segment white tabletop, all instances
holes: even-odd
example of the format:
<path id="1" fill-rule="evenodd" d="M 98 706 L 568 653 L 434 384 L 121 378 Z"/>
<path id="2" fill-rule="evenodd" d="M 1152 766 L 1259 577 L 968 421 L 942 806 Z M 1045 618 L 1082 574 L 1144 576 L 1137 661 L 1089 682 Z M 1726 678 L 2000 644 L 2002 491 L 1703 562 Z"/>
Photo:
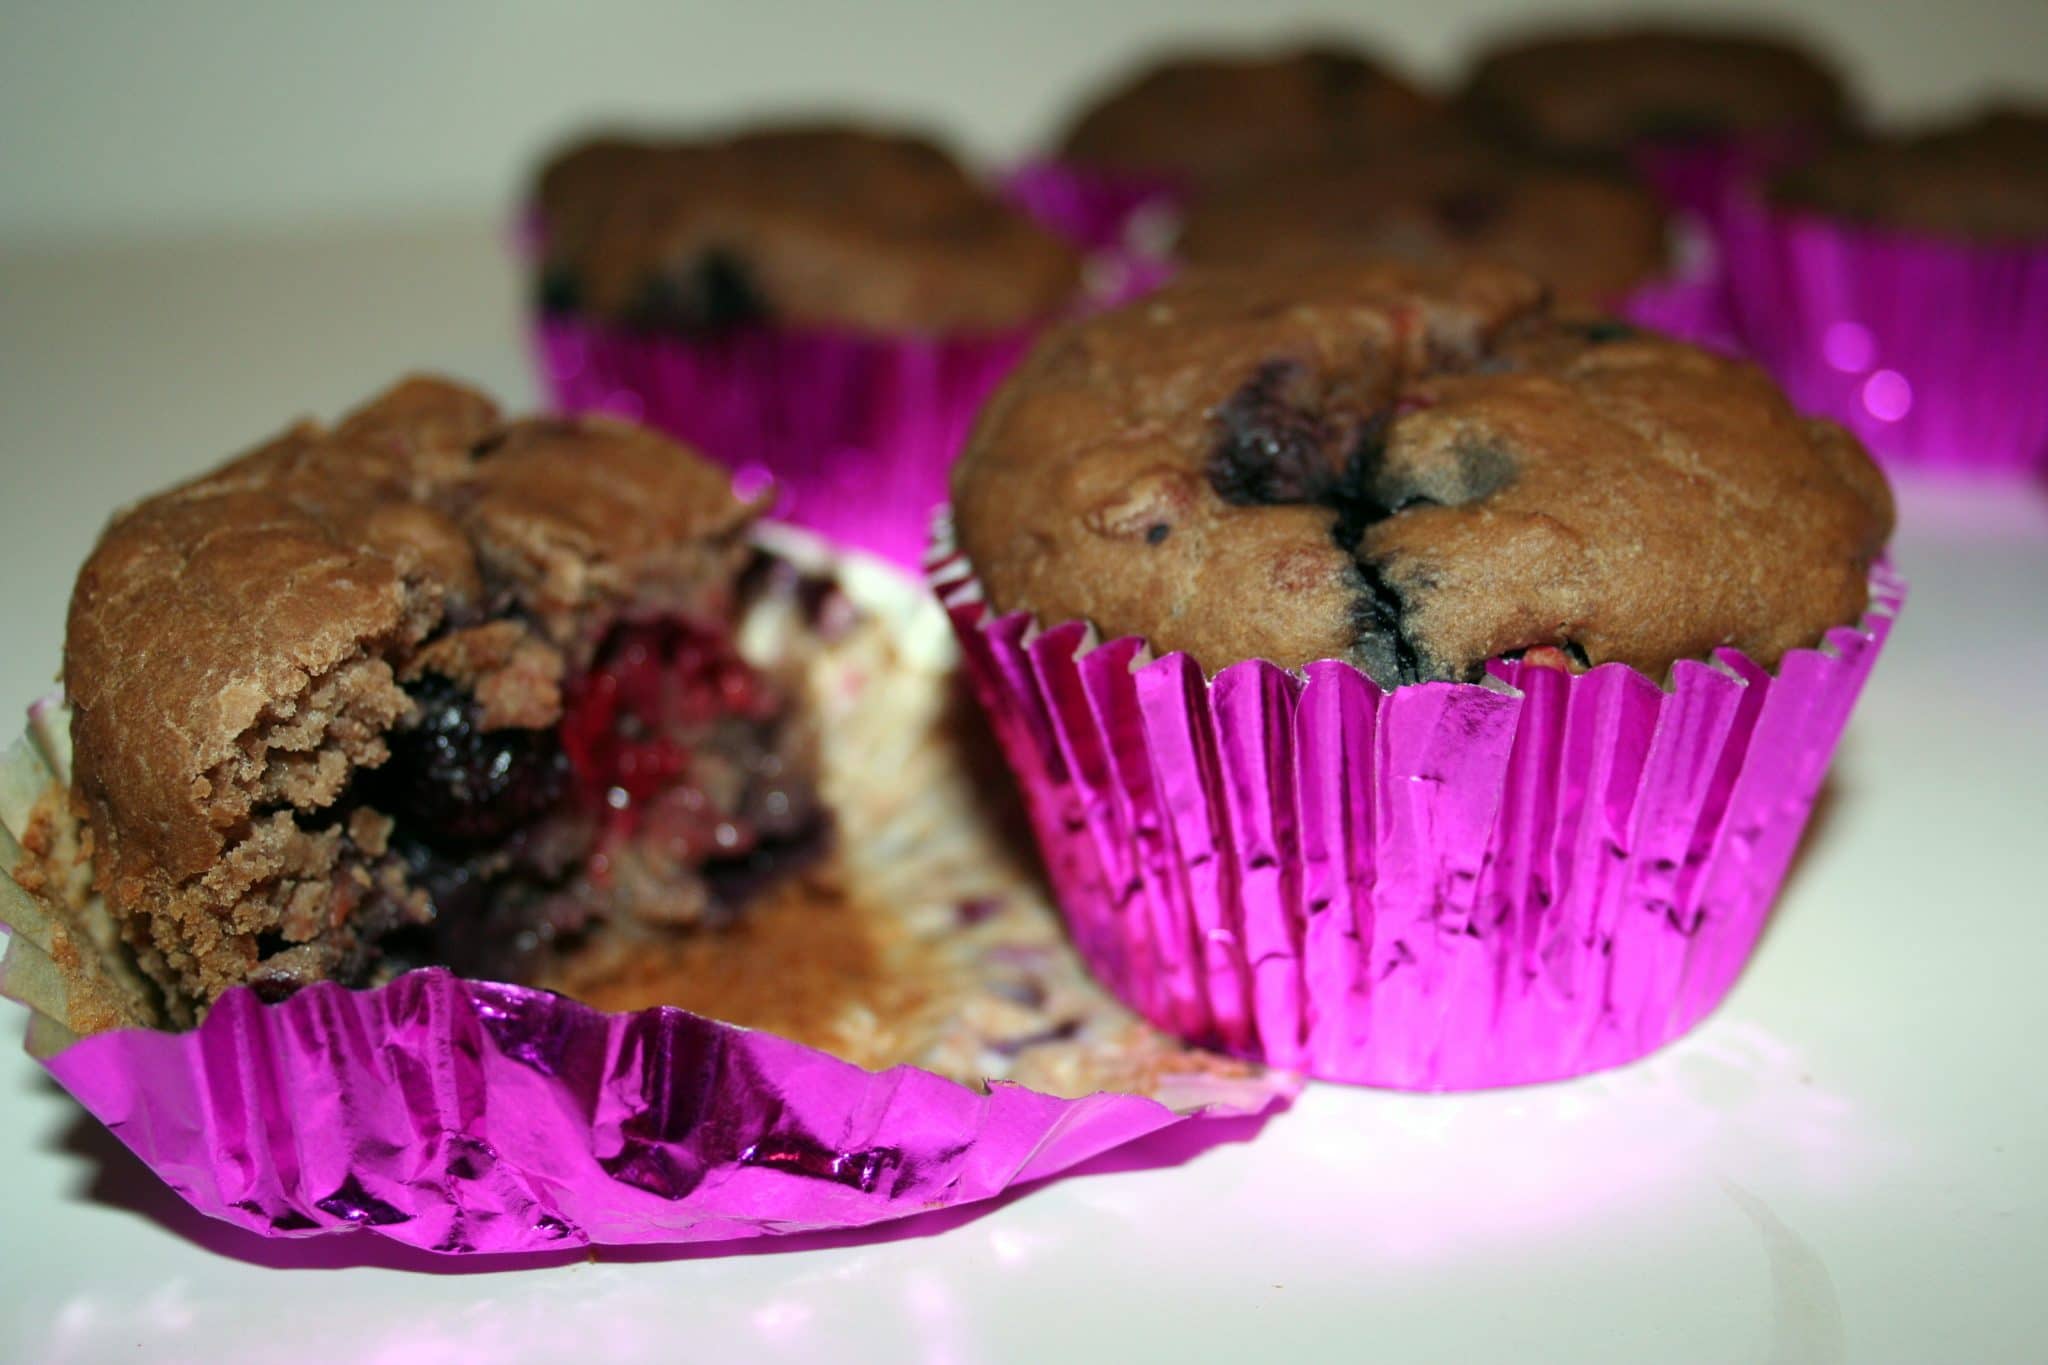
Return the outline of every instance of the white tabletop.
<path id="1" fill-rule="evenodd" d="M 1523 1091 L 1435 1098 L 1312 1086 L 1292 1111 L 1161 1169 L 1101 1170 L 883 1240 L 744 1246 L 671 1259 L 610 1254 L 512 1269 L 397 1254 L 368 1239 L 271 1244 L 192 1215 L 7 1042 L 0 1050 L 0 1360 L 657 1360 L 1104 1360 L 1281 1357 L 1482 1361 L 2018 1361 L 2048 1355 L 2048 1093 L 2040 1051 L 2048 1034 L 2048 492 L 1959 494 L 1908 486 L 1896 554 L 1914 594 L 1843 745 L 1830 798 L 1757 956 L 1726 1006 L 1692 1037 L 1625 1072 Z M 529 402 L 513 281 L 488 224 L 450 221 L 275 239 L 0 257 L 0 706 L 26 704 L 52 677 L 72 573 L 113 506 L 242 448 L 304 411 L 328 416 L 407 368 L 440 368 Z M 23 1012 L 0 1002 L 0 1042 L 17 1034 Z"/>

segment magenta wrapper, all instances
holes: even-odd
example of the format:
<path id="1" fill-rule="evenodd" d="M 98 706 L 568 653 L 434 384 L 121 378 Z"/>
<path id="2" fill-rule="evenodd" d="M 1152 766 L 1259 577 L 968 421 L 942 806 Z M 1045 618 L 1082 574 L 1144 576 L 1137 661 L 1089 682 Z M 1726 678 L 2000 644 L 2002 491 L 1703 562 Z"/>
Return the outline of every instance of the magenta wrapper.
<path id="1" fill-rule="evenodd" d="M 914 1067 L 873 1073 L 792 1042 L 667 1008 L 608 1015 L 544 991 L 472 981 L 427 968 L 368 992 L 317 984 L 281 1004 L 263 1005 L 245 988 L 226 994 L 196 1030 L 180 1034 L 135 1028 L 85 1037 L 45 1062 L 54 1077 L 198 1210 L 261 1234 L 289 1237 L 360 1228 L 433 1252 L 529 1252 L 592 1244 L 677 1244 L 862 1226 L 985 1199 L 1186 1119 L 1151 1098 L 1105 1093 L 1068 1101 L 1000 1082 L 983 1094 Z"/>
<path id="2" fill-rule="evenodd" d="M 1324 1078 L 1406 1089 L 1464 1089 L 1550 1080 L 1624 1064 L 1683 1034 L 1723 998 L 1758 936 L 1854 700 L 1878 654 L 1904 589 L 1887 571 L 1874 576 L 1867 620 L 1765 671 L 1733 651 L 1676 667 L 1671 691 L 1618 664 L 1577 675 L 1497 660 L 1490 684 L 1422 684 L 1384 693 L 1351 664 L 1326 660 L 1294 676 L 1260 660 L 1235 664 L 1208 680 L 1185 654 L 1150 660 L 1135 637 L 1097 644 L 1080 622 L 1040 630 L 1023 614 L 991 618 L 969 565 L 945 554 L 943 533 L 932 571 L 964 647 L 970 675 L 1023 789 L 1061 907 L 1090 968 L 1135 1010 L 1184 1038 Z"/>
<path id="3" fill-rule="evenodd" d="M 536 359 L 552 403 L 566 411 L 601 411 L 661 428 L 732 468 L 745 495 L 774 488 L 776 517 L 912 569 L 921 561 L 933 510 L 947 498 L 946 473 L 981 402 L 1028 347 L 1033 332 L 942 338 L 890 337 L 763 327 L 702 339 L 629 329 L 572 317 L 543 317 L 534 328 Z"/>
<path id="4" fill-rule="evenodd" d="M 1184 190 L 1169 177 L 1133 175 L 1092 169 L 1056 161 L 1039 161 L 1023 164 L 1000 179 L 1003 196 L 1048 229 L 1087 250 L 1114 252 L 1142 249 L 1145 220 L 1171 214 L 1184 199 Z"/>
<path id="5" fill-rule="evenodd" d="M 1636 171 L 1670 207 L 1712 221 L 1745 187 L 1806 160 L 1826 145 L 1827 135 L 1815 129 L 1779 129 L 1751 133 L 1674 139 L 1651 139 L 1638 146 L 1632 156 Z"/>
<path id="6" fill-rule="evenodd" d="M 1769 207 L 1751 199 L 1732 206 L 1716 228 L 1736 325 L 1748 351 L 1775 374 L 1798 406 L 1842 421 L 1891 467 L 1959 476 L 2030 478 L 2048 464 L 2048 244 L 1982 245 L 1922 238 Z"/>
<path id="7" fill-rule="evenodd" d="M 1616 305 L 1618 314 L 1646 328 L 1730 355 L 1742 355 L 1742 347 L 1734 331 L 1725 280 L 1709 266 L 1698 271 L 1639 286 Z"/>

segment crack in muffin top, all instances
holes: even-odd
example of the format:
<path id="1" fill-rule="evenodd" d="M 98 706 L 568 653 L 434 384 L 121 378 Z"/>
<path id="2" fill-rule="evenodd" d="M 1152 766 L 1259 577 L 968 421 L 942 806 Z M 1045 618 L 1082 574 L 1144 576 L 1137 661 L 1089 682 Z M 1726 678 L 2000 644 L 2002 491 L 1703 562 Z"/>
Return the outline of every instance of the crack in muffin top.
<path id="1" fill-rule="evenodd" d="M 1800 417 L 1757 369 L 1615 323 L 1558 320 L 1532 277 L 1493 265 L 1440 269 L 1384 263 L 1281 270 L 1195 271 L 1149 299 L 1049 333 L 989 403 L 953 475 L 956 535 L 996 612 L 1027 611 L 1046 624 L 1086 618 L 1107 638 L 1141 635 L 1159 652 L 1186 651 L 1210 672 L 1253 657 L 1291 668 L 1327 658 L 1351 660 L 1383 685 L 1478 678 L 1489 658 L 1548 646 L 1583 666 L 1619 661 L 1661 679 L 1673 663 L 1731 645 L 1765 666 L 1858 617 L 1894 517 L 1889 489 L 1859 443 L 1835 424 Z"/>
<path id="2" fill-rule="evenodd" d="M 543 258 L 542 305 L 667 330 L 694 332 L 765 320 L 873 331 L 968 332 L 1001 330 L 1050 317 L 1071 302 L 1081 282 L 1078 254 L 978 182 L 936 144 L 919 137 L 846 126 L 765 127 L 718 139 L 594 138 L 561 151 L 542 168 L 535 193 Z"/>

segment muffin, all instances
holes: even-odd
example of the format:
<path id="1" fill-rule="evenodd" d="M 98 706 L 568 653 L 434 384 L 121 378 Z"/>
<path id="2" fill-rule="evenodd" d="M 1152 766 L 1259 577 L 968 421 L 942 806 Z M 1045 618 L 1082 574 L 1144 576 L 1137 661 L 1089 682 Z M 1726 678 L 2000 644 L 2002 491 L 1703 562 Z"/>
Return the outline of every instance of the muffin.
<path id="1" fill-rule="evenodd" d="M 1466 116 L 1494 137 L 1534 154 L 1577 164 L 1633 170 L 1676 207 L 1710 219 L 1723 211 L 1725 198 L 1747 180 L 1804 158 L 1839 137 L 1853 122 L 1852 102 L 1843 81 L 1827 61 L 1783 33 L 1645 26 L 1632 28 L 1560 30 L 1500 44 L 1481 54 L 1471 70 L 1459 104 Z"/>
<path id="2" fill-rule="evenodd" d="M 1894 515 L 1885 480 L 1841 428 L 1800 417 L 1755 369 L 1623 325 L 1553 318 L 1537 281 L 1510 269 L 1353 265 L 1194 273 L 1146 301 L 1050 334 L 989 403 L 954 474 L 953 540 L 936 568 L 982 700 L 1024 789 L 1063 910 L 1096 972 L 1152 1021 L 1209 1045 L 1336 1079 L 1436 1089 L 1555 1078 L 1628 1060 L 1679 1034 L 1720 999 L 1761 924 L 1840 727 L 1899 597 L 1879 561 Z"/>
<path id="3" fill-rule="evenodd" d="M 0 990 L 31 1008 L 30 1046 L 59 1080 L 199 1210 L 269 1237 L 369 1230 L 436 1252 L 542 1251 L 593 1243 L 673 1244 L 871 1223 L 985 1198 L 1202 1111 L 1256 1112 L 1293 1087 L 1150 1031 L 1090 982 L 992 804 L 956 699 L 944 625 L 916 584 L 758 527 L 716 468 L 654 434 L 597 419 L 503 419 L 479 393 L 424 378 L 406 382 L 331 427 L 302 422 L 255 451 L 117 516 L 79 577 L 64 657 L 68 697 L 33 709 L 28 735 L 0 758 L 0 916 L 8 926 Z"/>
<path id="4" fill-rule="evenodd" d="M 697 140 L 594 139 L 563 150 L 540 171 L 530 202 L 540 363 L 551 394 L 567 410 L 596 409 L 659 426 L 746 475 L 750 486 L 775 481 L 785 518 L 904 562 L 915 562 L 930 507 L 944 498 L 942 473 L 974 408 L 1039 325 L 1074 305 L 1081 292 L 1080 254 L 974 179 L 940 148 L 920 137 L 847 127 L 786 125 Z"/>
<path id="5" fill-rule="evenodd" d="M 1057 143 L 1057 155 L 1066 162 L 1103 171 L 1162 176 L 1199 185 L 1298 159 L 1313 160 L 1393 142 L 1443 117 L 1437 101 L 1398 72 L 1362 52 L 1316 47 L 1274 54 L 1191 53 L 1167 58 L 1148 66 L 1084 108 Z"/>
<path id="6" fill-rule="evenodd" d="M 1764 194 L 1741 197 L 1715 225 L 1736 324 L 1746 345 L 1802 403 L 1845 422 L 1892 465 L 1952 476 L 2029 477 L 2048 463 L 2048 394 L 2038 380 L 2048 356 L 2048 117 L 2038 110 L 1992 108 L 1956 124 L 1845 146 L 1770 181 Z"/>
<path id="7" fill-rule="evenodd" d="M 1772 187 L 1777 204 L 1880 229 L 1978 243 L 2048 243 L 2048 111 L 2006 106 L 1987 109 L 1956 124 L 1892 138 L 1874 138 L 1838 149 L 1779 177 Z"/>
<path id="8" fill-rule="evenodd" d="M 76 797 L 86 814 L 99 890 L 174 1019 L 188 1020 L 237 984 L 279 998 L 316 980 L 361 987 L 427 961 L 514 979 L 531 973 L 521 957 L 600 922 L 633 931 L 708 923 L 736 912 L 746 888 L 817 850 L 828 825 L 815 797 L 815 741 L 788 682 L 741 660 L 732 642 L 754 553 L 745 534 L 757 511 L 735 498 L 723 472 L 651 433 L 599 420 L 503 419 L 482 395 L 437 380 L 404 383 L 327 429 L 309 422 L 114 519 L 79 575 L 68 618 L 63 674 L 72 712 Z"/>
<path id="9" fill-rule="evenodd" d="M 1383 255 L 1434 263 L 1493 260 L 1525 270 L 1545 282 L 1564 306 L 1579 313 L 1613 309 L 1632 289 L 1662 275 L 1669 264 L 1665 218 L 1654 197 L 1621 177 L 1547 166 L 1498 154 L 1466 138 L 1428 137 L 1377 152 L 1238 176 L 1194 194 L 1186 210 L 1175 254 L 1193 267 L 1256 265 L 1350 255 Z"/>
<path id="10" fill-rule="evenodd" d="M 1724 136 L 1792 129 L 1839 130 L 1849 120 L 1850 100 L 1841 78 L 1822 58 L 1780 34 L 1640 27 L 1552 32 L 1499 45 L 1482 53 L 1473 65 L 1461 99 L 1467 113 L 1498 136 L 1539 153 L 1574 160 L 1620 164 L 1634 147 L 1647 140 Z"/>

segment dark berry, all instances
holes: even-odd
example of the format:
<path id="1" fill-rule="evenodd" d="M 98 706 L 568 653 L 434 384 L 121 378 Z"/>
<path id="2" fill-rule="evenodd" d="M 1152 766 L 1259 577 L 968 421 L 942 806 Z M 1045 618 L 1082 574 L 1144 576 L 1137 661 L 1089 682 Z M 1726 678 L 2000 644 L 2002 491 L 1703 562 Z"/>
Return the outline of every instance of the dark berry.
<path id="1" fill-rule="evenodd" d="M 1496 192 L 1481 188 L 1470 188 L 1440 195 L 1431 205 L 1434 218 L 1447 233 L 1456 238 L 1469 238 L 1479 234 L 1498 220 L 1505 208 L 1503 198 Z"/>
<path id="2" fill-rule="evenodd" d="M 692 334 L 721 331 L 765 319 L 770 311 L 745 266 L 729 252 L 714 250 L 705 252 L 684 269 L 649 278 L 629 314 L 632 324 L 654 330 Z"/>
<path id="3" fill-rule="evenodd" d="M 1168 538 L 1171 532 L 1171 526 L 1166 523 L 1155 523 L 1148 527 L 1145 536 L 1147 543 L 1153 545 L 1161 544 Z"/>
<path id="4" fill-rule="evenodd" d="M 1303 390 L 1305 376 L 1301 366 L 1283 360 L 1267 363 L 1214 412 L 1217 435 L 1208 466 L 1209 481 L 1224 501 L 1240 506 L 1307 503 L 1318 500 L 1333 481 L 1333 468 L 1324 451 L 1327 435 L 1322 417 Z"/>
<path id="5" fill-rule="evenodd" d="M 434 845 L 473 845 L 501 841 L 549 811 L 561 792 L 567 766 L 553 732 L 522 729 L 483 730 L 479 706 L 472 697 L 447 679 L 430 674 L 407 687 L 420 713 L 416 726 L 392 735 L 390 760 L 376 772 L 377 795 L 385 809 L 417 838 Z"/>
<path id="6" fill-rule="evenodd" d="M 1586 340 L 1595 344 L 1601 344 L 1631 339 L 1637 335 L 1637 329 L 1626 323 L 1614 320 L 1600 320 L 1584 324 L 1580 330 Z"/>
<path id="7" fill-rule="evenodd" d="M 538 306 L 544 314 L 552 315 L 569 314 L 578 311 L 582 303 L 582 292 L 580 278 L 571 268 L 559 265 L 551 265 L 544 268 L 540 274 L 537 291 Z"/>

